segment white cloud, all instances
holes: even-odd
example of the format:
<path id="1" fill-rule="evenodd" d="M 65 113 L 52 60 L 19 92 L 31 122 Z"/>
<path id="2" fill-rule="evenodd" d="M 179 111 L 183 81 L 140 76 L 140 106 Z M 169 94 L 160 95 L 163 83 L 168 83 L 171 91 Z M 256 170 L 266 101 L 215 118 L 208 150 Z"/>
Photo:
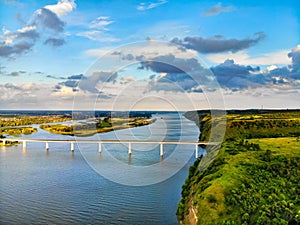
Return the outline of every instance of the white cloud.
<path id="1" fill-rule="evenodd" d="M 290 64 L 292 60 L 288 57 L 288 53 L 291 51 L 289 50 L 280 50 L 278 51 L 261 54 L 261 55 L 257 57 L 253 57 L 249 55 L 246 51 L 241 51 L 234 53 L 230 53 L 232 52 L 226 53 L 210 54 L 205 57 L 210 61 L 214 63 L 222 63 L 227 59 L 233 59 L 237 64 L 250 65 L 272 65 L 276 64 L 279 65 L 286 64 Z"/>
<path id="2" fill-rule="evenodd" d="M 36 28 L 36 26 L 32 25 L 34 26 L 26 26 L 22 28 L 18 29 L 18 33 L 19 32 L 23 33 L 31 30 L 35 30 Z"/>
<path id="3" fill-rule="evenodd" d="M 101 30 L 109 30 L 105 27 L 108 26 L 110 24 L 111 24 L 115 21 L 110 20 L 110 17 L 106 16 L 100 16 L 98 17 L 94 20 L 93 20 L 89 26 L 91 28 L 93 28 Z"/>
<path id="4" fill-rule="evenodd" d="M 270 73 L 269 72 L 278 68 L 276 65 L 270 65 L 272 66 L 268 66 L 266 69 L 266 73 Z"/>
<path id="5" fill-rule="evenodd" d="M 73 88 L 65 86 L 62 86 L 60 90 L 52 93 L 51 96 L 56 97 L 61 97 L 65 98 L 74 97 L 75 95 L 74 90 L 73 92 Z"/>
<path id="6" fill-rule="evenodd" d="M 60 17 L 72 11 L 76 6 L 75 0 L 59 0 L 57 4 L 53 5 L 47 5 L 43 8 L 45 8 L 51 11 L 56 14 L 56 15 Z"/>
<path id="7" fill-rule="evenodd" d="M 79 36 L 87 38 L 94 41 L 103 42 L 115 42 L 120 40 L 104 32 L 97 30 L 92 30 L 90 31 L 86 31 L 77 33 L 76 35 Z"/>
<path id="8" fill-rule="evenodd" d="M 169 1 L 165 0 L 160 0 L 156 2 L 154 2 L 144 3 L 144 2 L 137 6 L 137 10 L 142 11 L 143 11 L 155 8 L 159 6 L 167 3 Z"/>
<path id="9" fill-rule="evenodd" d="M 19 29 L 15 32 L 12 32 L 8 30 L 3 27 L 3 35 L 0 35 L 0 39 L 3 39 L 3 41 L 5 45 L 12 44 L 16 38 L 25 37 L 30 38 L 30 35 L 26 35 L 31 33 L 30 32 L 30 31 L 34 31 L 36 30 L 36 26 L 32 25 L 34 26 L 26 26 Z"/>

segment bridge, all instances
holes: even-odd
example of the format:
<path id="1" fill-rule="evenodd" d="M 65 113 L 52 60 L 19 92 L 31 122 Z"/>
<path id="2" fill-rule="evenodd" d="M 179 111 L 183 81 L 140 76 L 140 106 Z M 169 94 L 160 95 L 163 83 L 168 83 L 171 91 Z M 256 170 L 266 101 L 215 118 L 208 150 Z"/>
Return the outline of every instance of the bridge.
<path id="1" fill-rule="evenodd" d="M 98 143 L 98 152 L 101 153 L 102 151 L 102 144 L 107 143 L 121 143 L 128 144 L 128 155 L 131 156 L 132 152 L 132 145 L 135 144 L 159 144 L 160 148 L 159 146 L 160 151 L 159 152 L 161 157 L 163 157 L 164 153 L 164 145 L 194 145 L 195 147 L 195 157 L 197 158 L 199 157 L 198 152 L 198 146 L 201 145 L 217 145 L 221 143 L 217 142 L 199 142 L 183 141 L 161 140 L 77 140 L 73 139 L 67 140 L 45 139 L 25 139 L 5 138 L 6 139 L 2 138 L 0 140 L 3 144 L 4 147 L 8 142 L 15 142 L 22 143 L 22 146 L 25 151 L 27 147 L 26 147 L 28 142 L 39 143 L 45 143 L 45 148 L 47 152 L 49 149 L 49 143 L 70 143 L 70 149 L 73 153 L 74 151 L 74 144 L 77 143 Z"/>

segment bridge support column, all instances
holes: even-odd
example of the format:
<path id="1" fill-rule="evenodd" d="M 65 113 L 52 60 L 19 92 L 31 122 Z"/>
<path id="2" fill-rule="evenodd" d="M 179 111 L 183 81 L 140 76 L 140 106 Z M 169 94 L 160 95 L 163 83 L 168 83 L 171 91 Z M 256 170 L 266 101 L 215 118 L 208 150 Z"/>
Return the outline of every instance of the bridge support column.
<path id="1" fill-rule="evenodd" d="M 71 142 L 71 152 L 74 152 L 74 142 Z"/>
<path id="2" fill-rule="evenodd" d="M 3 144 L 4 147 L 6 144 L 6 140 L 2 140 Z"/>
<path id="3" fill-rule="evenodd" d="M 27 146 L 26 145 L 26 141 L 23 141 L 23 150 L 26 150 Z"/>
<path id="4" fill-rule="evenodd" d="M 49 143 L 47 141 L 45 144 L 46 151 L 50 150 L 49 149 Z"/>
<path id="5" fill-rule="evenodd" d="M 102 143 L 99 143 L 98 148 L 98 152 L 101 153 L 102 151 Z"/>
<path id="6" fill-rule="evenodd" d="M 195 144 L 195 158 L 198 159 L 198 144 Z"/>
<path id="7" fill-rule="evenodd" d="M 164 152 L 163 151 L 163 145 L 164 144 L 160 143 L 160 157 L 163 157 Z"/>
<path id="8" fill-rule="evenodd" d="M 132 147 L 131 143 L 128 143 L 128 155 L 131 156 L 132 152 Z"/>

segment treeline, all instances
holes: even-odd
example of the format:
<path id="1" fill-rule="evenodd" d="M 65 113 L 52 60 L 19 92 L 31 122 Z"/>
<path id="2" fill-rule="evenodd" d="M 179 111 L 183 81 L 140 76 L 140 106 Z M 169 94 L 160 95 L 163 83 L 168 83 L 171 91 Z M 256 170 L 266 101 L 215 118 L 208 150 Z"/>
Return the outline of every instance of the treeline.
<path id="1" fill-rule="evenodd" d="M 213 122 L 211 115 L 208 111 L 191 111 L 186 113 L 185 117 L 191 120 L 195 121 L 196 125 L 200 128 L 201 133 L 198 141 L 209 141 L 210 133 L 213 125 L 213 129 L 218 129 L 218 126 L 226 126 L 225 140 L 228 140 L 238 138 L 245 138 L 249 139 L 254 138 L 287 137 L 296 137 L 300 136 L 300 111 L 293 110 L 289 111 L 276 110 L 271 114 L 272 110 L 264 110 L 258 114 L 249 114 L 243 113 L 239 110 L 232 110 L 227 112 L 226 124 L 222 124 L 218 122 L 218 118 L 216 115 Z M 232 112 L 239 112 L 236 114 L 232 114 Z M 257 110 L 247 110 L 251 112 Z"/>
<path id="2" fill-rule="evenodd" d="M 41 127 L 40 128 L 48 131 L 55 134 L 62 134 L 69 135 L 73 136 L 74 135 L 73 128 L 74 127 L 66 125 L 60 124 L 43 124 L 39 126 Z"/>
<path id="3" fill-rule="evenodd" d="M 56 122 L 61 122 L 66 121 L 72 119 L 61 116 L 24 116 L 6 117 L 2 116 L 1 118 L 0 116 L 0 127 L 8 127 L 21 126 L 34 124 L 38 124 Z"/>
<path id="4" fill-rule="evenodd" d="M 297 119 L 277 119 L 279 118 L 272 119 L 268 119 L 262 118 L 256 119 L 251 119 L 244 120 L 240 119 L 234 119 L 228 120 L 227 125 L 226 134 L 226 138 L 232 138 L 239 137 L 251 139 L 252 138 L 260 138 L 281 137 L 288 137 L 290 136 L 295 137 L 300 136 L 300 119 L 296 118 Z"/>

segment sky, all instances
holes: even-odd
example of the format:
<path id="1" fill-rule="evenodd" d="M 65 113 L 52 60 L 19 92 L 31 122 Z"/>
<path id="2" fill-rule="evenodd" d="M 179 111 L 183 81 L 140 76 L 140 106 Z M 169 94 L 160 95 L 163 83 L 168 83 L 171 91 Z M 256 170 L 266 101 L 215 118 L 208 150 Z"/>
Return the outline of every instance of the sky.
<path id="1" fill-rule="evenodd" d="M 60 109 L 113 110 L 172 110 L 181 111 L 197 109 L 225 108 L 230 109 L 259 108 L 300 108 L 299 94 L 300 78 L 300 1 L 296 0 L 279 1 L 275 0 L 212 1 L 205 0 L 190 1 L 168 0 L 133 1 L 112 0 L 108 1 L 94 0 L 0 0 L 0 109 L 37 109 L 56 110 Z"/>

